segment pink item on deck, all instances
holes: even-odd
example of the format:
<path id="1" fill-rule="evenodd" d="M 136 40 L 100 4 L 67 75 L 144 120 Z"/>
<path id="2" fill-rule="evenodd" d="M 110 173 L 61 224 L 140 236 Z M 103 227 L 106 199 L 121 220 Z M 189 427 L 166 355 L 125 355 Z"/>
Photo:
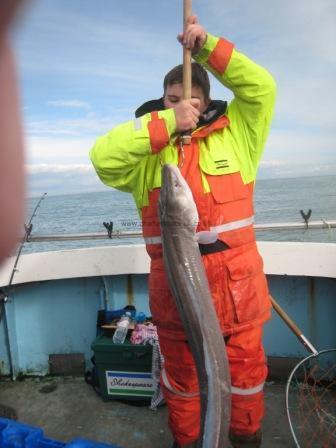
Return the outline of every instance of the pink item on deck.
<path id="1" fill-rule="evenodd" d="M 158 341 L 157 329 L 156 326 L 151 323 L 147 324 L 138 324 L 136 325 L 134 330 L 133 331 L 130 339 L 131 343 L 136 344 L 149 344 L 154 345 L 155 342 Z"/>
<path id="2" fill-rule="evenodd" d="M 156 411 L 157 407 L 164 403 L 164 399 L 162 393 L 160 385 L 160 376 L 164 360 L 160 350 L 156 326 L 151 323 L 147 324 L 137 324 L 133 331 L 130 339 L 131 343 L 136 344 L 149 344 L 153 346 L 152 361 L 152 377 L 155 390 L 154 394 L 151 400 L 150 410 L 151 409 Z"/>

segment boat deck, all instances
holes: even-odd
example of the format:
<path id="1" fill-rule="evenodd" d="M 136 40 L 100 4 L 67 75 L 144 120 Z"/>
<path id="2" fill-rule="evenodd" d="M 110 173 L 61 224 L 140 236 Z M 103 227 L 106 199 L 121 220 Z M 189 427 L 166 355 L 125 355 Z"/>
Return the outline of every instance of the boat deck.
<path id="1" fill-rule="evenodd" d="M 172 441 L 172 437 L 167 425 L 167 409 L 164 405 L 154 412 L 146 406 L 137 407 L 126 402 L 114 401 L 104 402 L 82 378 L 64 377 L 29 378 L 22 381 L 13 382 L 6 380 L 0 381 L 0 403 L 14 408 L 20 422 L 39 427 L 44 431 L 44 436 L 57 441 L 68 442 L 77 437 L 112 444 L 116 444 L 123 448 L 170 448 Z M 263 448 L 286 448 L 294 446 L 289 430 L 285 409 L 285 384 L 270 381 L 265 386 L 266 404 L 266 410 L 263 425 Z"/>

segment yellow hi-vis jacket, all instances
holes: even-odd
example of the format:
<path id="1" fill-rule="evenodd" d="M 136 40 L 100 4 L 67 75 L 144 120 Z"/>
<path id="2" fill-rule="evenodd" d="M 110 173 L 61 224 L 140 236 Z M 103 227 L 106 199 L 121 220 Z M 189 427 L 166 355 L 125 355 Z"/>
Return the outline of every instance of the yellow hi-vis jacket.
<path id="1" fill-rule="evenodd" d="M 273 112 L 276 90 L 275 83 L 270 73 L 236 50 L 229 41 L 208 34 L 206 43 L 194 59 L 211 72 L 222 84 L 233 92 L 234 98 L 230 103 L 225 114 L 229 121 L 229 125 L 210 134 L 199 142 L 199 164 L 201 172 L 204 193 L 211 191 L 205 175 L 220 175 L 240 172 L 244 185 L 255 181 L 258 165 L 269 130 Z M 151 113 L 117 126 L 104 136 L 98 138 L 90 153 L 91 160 L 100 179 L 107 185 L 132 194 L 140 214 L 143 207 L 148 205 L 149 192 L 161 186 L 161 164 L 169 163 L 178 164 L 178 156 L 176 124 L 174 109 L 167 109 L 158 112 L 155 127 L 153 123 Z M 224 159 L 228 162 L 222 167 L 218 167 L 215 161 Z"/>

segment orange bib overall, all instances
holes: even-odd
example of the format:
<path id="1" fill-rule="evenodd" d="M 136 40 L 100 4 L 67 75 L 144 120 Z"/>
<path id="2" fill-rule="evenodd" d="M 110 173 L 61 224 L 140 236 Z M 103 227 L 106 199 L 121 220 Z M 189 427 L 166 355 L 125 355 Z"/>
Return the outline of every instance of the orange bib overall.
<path id="1" fill-rule="evenodd" d="M 270 305 L 266 280 L 263 270 L 263 263 L 256 246 L 253 225 L 253 184 L 244 185 L 239 172 L 226 175 L 215 176 L 207 175 L 207 180 L 211 188 L 211 193 L 203 193 L 198 156 L 199 151 L 197 139 L 227 124 L 226 117 L 222 117 L 214 123 L 193 133 L 192 145 L 184 146 L 184 160 L 181 171 L 192 191 L 199 215 L 199 224 L 196 232 L 218 231 L 218 239 L 226 243 L 231 249 L 202 256 L 208 278 L 214 305 L 226 343 L 231 373 L 232 391 L 231 430 L 238 434 L 251 434 L 259 429 L 263 413 L 263 386 L 267 373 L 264 352 L 262 345 L 262 325 L 270 316 Z M 158 199 L 160 189 L 155 189 L 150 193 L 148 206 L 142 208 L 143 230 L 147 250 L 151 258 L 151 269 L 149 281 L 150 306 L 154 322 L 158 327 L 161 349 L 165 359 L 161 383 L 165 399 L 169 408 L 169 426 L 177 442 L 182 445 L 192 442 L 198 438 L 200 421 L 200 406 L 197 375 L 194 363 L 178 312 L 170 291 L 163 263 L 158 214 Z"/>

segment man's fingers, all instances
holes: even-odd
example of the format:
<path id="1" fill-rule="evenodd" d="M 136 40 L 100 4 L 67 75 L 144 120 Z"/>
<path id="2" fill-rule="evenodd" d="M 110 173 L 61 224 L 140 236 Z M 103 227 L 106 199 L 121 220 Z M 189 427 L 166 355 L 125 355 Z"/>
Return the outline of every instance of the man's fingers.
<path id="1" fill-rule="evenodd" d="M 200 102 L 198 98 L 194 98 L 189 100 L 183 100 L 174 108 L 175 112 L 176 120 L 176 128 L 178 132 L 181 132 L 196 128 L 198 123 L 200 114 L 199 107 Z"/>
<path id="2" fill-rule="evenodd" d="M 195 44 L 196 38 L 193 34 L 189 34 L 187 38 L 183 41 L 185 41 L 185 47 L 188 49 L 193 49 Z"/>
<path id="3" fill-rule="evenodd" d="M 199 120 L 198 116 L 192 116 L 191 118 L 190 116 L 189 125 L 189 129 L 195 129 L 197 126 Z"/>
<path id="4" fill-rule="evenodd" d="M 185 48 L 193 49 L 197 43 L 197 40 L 202 38 L 205 33 L 204 30 L 200 25 L 196 24 L 197 25 L 190 25 L 186 30 L 183 35 L 183 44 L 187 47 Z"/>
<path id="5" fill-rule="evenodd" d="M 184 45 L 189 47 L 193 43 L 194 39 L 195 31 L 195 25 L 189 25 L 183 34 L 183 41 Z"/>
<path id="6" fill-rule="evenodd" d="M 192 106 L 189 111 L 188 116 L 189 125 L 190 129 L 195 129 L 197 126 L 199 119 L 199 117 L 200 113 L 198 109 Z"/>
<path id="7" fill-rule="evenodd" d="M 186 27 L 184 31 L 184 33 L 179 33 L 184 35 L 182 41 L 184 45 L 188 48 L 191 48 L 191 46 L 195 40 L 190 34 L 190 32 L 194 27 L 194 26 L 198 24 L 198 19 L 196 15 L 191 15 L 186 21 Z"/>
<path id="8" fill-rule="evenodd" d="M 187 20 L 185 29 L 183 33 L 179 33 L 177 37 L 178 41 L 186 48 L 197 52 L 203 45 L 206 39 L 206 32 L 204 28 L 200 25 L 198 21 L 197 16 L 191 15 Z"/>
<path id="9" fill-rule="evenodd" d="M 196 15 L 192 15 L 188 17 L 186 21 L 187 26 L 188 25 L 190 24 L 194 24 L 198 23 L 198 19 Z"/>

